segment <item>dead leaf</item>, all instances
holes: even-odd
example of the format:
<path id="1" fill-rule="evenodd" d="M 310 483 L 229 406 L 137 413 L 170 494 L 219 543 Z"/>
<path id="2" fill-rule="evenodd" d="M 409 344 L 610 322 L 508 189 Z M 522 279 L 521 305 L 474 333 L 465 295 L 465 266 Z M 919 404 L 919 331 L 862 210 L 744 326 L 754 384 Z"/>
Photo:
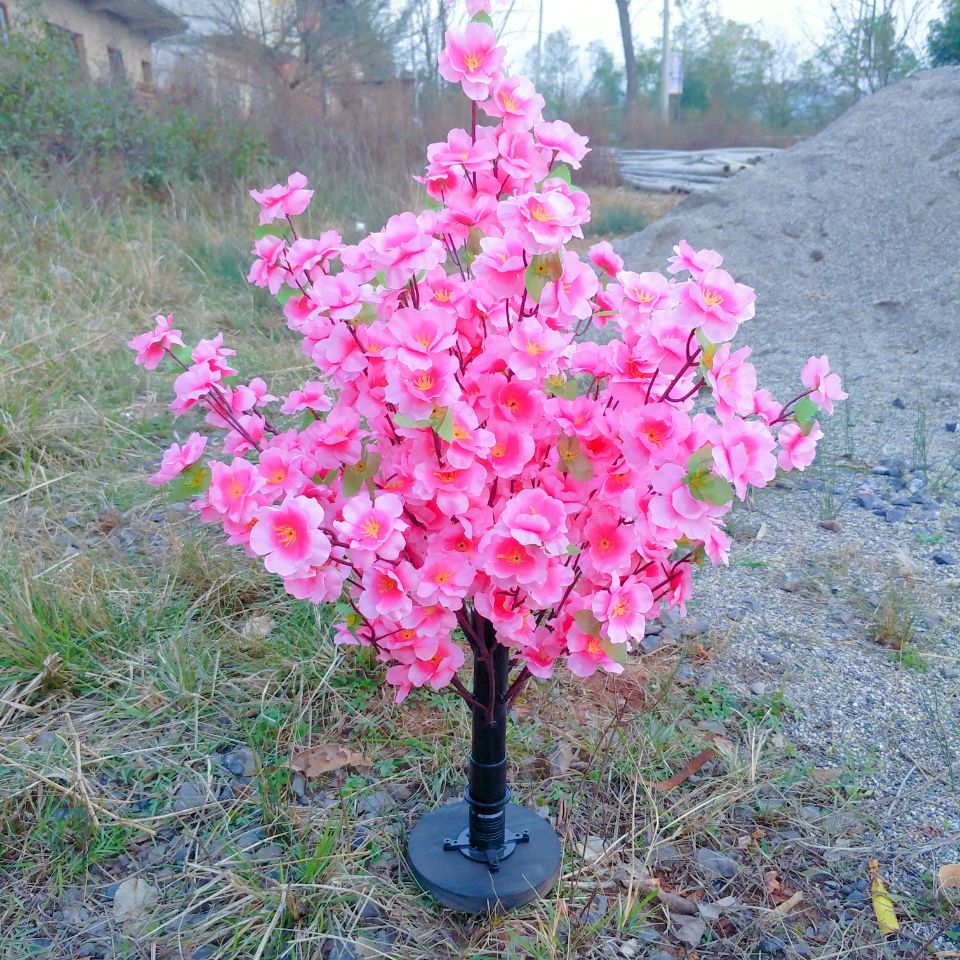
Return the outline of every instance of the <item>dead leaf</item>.
<path id="1" fill-rule="evenodd" d="M 120 883 L 114 894 L 113 905 L 114 916 L 119 923 L 130 923 L 143 920 L 149 911 L 159 898 L 159 891 L 157 887 L 140 877 L 130 877 Z"/>
<path id="2" fill-rule="evenodd" d="M 708 761 L 716 758 L 717 754 L 713 749 L 708 748 L 703 750 L 693 758 L 678 772 L 666 780 L 660 781 L 643 781 L 648 787 L 662 791 L 669 791 L 682 784 L 703 767 Z"/>
<path id="3" fill-rule="evenodd" d="M 956 898 L 947 894 L 946 891 L 951 890 L 960 891 L 960 864 L 945 864 L 940 867 L 938 872 L 941 891 L 947 899 L 952 900 Z"/>
<path id="4" fill-rule="evenodd" d="M 640 879 L 637 883 L 637 888 L 640 893 L 645 894 L 654 893 L 662 904 L 672 913 L 688 916 L 697 916 L 699 911 L 696 903 L 678 894 L 662 889 L 659 879 L 655 877 Z"/>
<path id="5" fill-rule="evenodd" d="M 841 768 L 828 767 L 823 768 L 814 768 L 811 772 L 811 777 L 816 783 L 823 784 L 834 782 L 840 779 L 842 772 Z"/>
<path id="6" fill-rule="evenodd" d="M 318 744 L 292 756 L 287 766 L 291 769 L 302 774 L 308 778 L 314 778 L 331 771 L 347 766 L 370 766 L 373 762 L 356 751 L 342 745 L 330 744 Z"/>
<path id="7" fill-rule="evenodd" d="M 901 929 L 890 897 L 883 881 L 879 874 L 879 865 L 877 859 L 871 859 L 869 863 L 869 873 L 871 880 L 871 895 L 879 930 L 885 936 L 895 934 Z"/>
<path id="8" fill-rule="evenodd" d="M 782 885 L 778 877 L 778 872 L 774 870 L 764 871 L 764 884 L 767 894 L 771 897 L 781 892 Z"/>
<path id="9" fill-rule="evenodd" d="M 548 759 L 551 776 L 557 776 L 565 774 L 569 771 L 573 759 L 574 751 L 572 744 L 568 741 L 564 740 L 557 740 L 551 750 Z"/>
<path id="10" fill-rule="evenodd" d="M 694 917 L 687 920 L 681 925 L 674 929 L 675 937 L 692 949 L 698 946 L 706 931 L 706 923 L 698 917 Z"/>
<path id="11" fill-rule="evenodd" d="M 768 531 L 768 526 L 766 522 L 761 522 L 759 527 L 757 531 L 755 539 L 758 541 L 764 539 Z"/>
<path id="12" fill-rule="evenodd" d="M 778 905 L 771 911 L 771 915 L 782 916 L 787 914 L 803 901 L 804 897 L 802 891 L 796 891 L 793 895 Z"/>
<path id="13" fill-rule="evenodd" d="M 704 919 L 712 921 L 718 920 L 720 916 L 740 906 L 738 899 L 733 896 L 728 896 L 713 902 L 700 902 L 698 905 L 699 913 Z"/>

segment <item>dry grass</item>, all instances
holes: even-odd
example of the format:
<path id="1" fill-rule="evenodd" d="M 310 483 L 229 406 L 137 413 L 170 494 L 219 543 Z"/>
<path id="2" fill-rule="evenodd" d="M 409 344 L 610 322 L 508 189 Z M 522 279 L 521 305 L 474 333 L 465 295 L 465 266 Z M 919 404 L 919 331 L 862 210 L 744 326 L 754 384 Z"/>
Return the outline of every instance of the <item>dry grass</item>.
<path id="1" fill-rule="evenodd" d="M 154 312 L 172 310 L 189 335 L 224 328 L 246 371 L 290 382 L 304 369 L 270 303 L 242 283 L 249 214 L 209 211 L 183 197 L 174 212 L 70 210 L 54 205 L 31 219 L 18 204 L 0 208 L 10 240 L 0 275 L 0 614 L 0 957 L 52 956 L 282 958 L 356 957 L 587 958 L 644 956 L 659 942 L 680 955 L 684 924 L 703 919 L 702 957 L 755 956 L 760 939 L 804 940 L 821 956 L 882 956 L 872 918 L 863 913 L 837 933 L 816 932 L 826 910 L 819 880 L 849 881 L 863 865 L 850 822 L 837 817 L 848 804 L 852 780 L 820 781 L 790 749 L 779 727 L 786 706 L 777 693 L 742 704 L 728 690 L 694 688 L 680 666 L 710 660 L 713 639 L 633 661 L 624 677 L 593 680 L 585 695 L 568 677 L 538 688 L 518 705 L 510 731 L 515 793 L 550 817 L 565 842 L 563 881 L 549 899 L 507 917 L 474 920 L 439 910 L 413 887 L 404 867 L 404 832 L 424 811 L 460 791 L 469 730 L 460 702 L 427 692 L 397 710 L 379 684 L 379 670 L 364 652 L 335 650 L 325 613 L 283 597 L 269 577 L 195 527 L 186 512 L 161 503 L 142 479 L 175 430 L 155 379 L 134 370 L 124 343 Z M 347 769 L 304 784 L 284 766 L 294 751 L 317 742 L 347 743 L 374 761 L 363 775 Z M 125 922 L 113 914 L 114 885 L 134 876 L 156 888 L 156 901 Z M 706 875 L 695 858 L 700 847 L 734 851 L 738 874 L 729 881 Z M 675 790 L 656 788 L 708 745 L 717 756 Z M 252 777 L 230 774 L 223 757 L 240 746 L 250 750 Z M 787 912 L 776 908 L 797 890 L 805 899 Z M 549 763 L 558 743 L 569 762 Z M 197 806 L 175 802 L 187 789 Z M 898 903 L 905 918 L 922 907 Z"/>

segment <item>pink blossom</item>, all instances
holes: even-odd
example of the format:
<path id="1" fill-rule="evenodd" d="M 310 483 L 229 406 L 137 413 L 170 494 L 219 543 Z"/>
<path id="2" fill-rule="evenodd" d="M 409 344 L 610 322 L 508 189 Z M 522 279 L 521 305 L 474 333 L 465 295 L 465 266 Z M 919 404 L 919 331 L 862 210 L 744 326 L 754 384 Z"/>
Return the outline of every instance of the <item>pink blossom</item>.
<path id="1" fill-rule="evenodd" d="M 423 367 L 413 368 L 400 363 L 395 364 L 388 379 L 385 394 L 387 401 L 394 404 L 402 415 L 415 420 L 422 420 L 430 417 L 436 407 L 447 407 L 459 397 L 460 389 L 454 376 L 455 358 L 446 353 L 439 353 L 430 358 Z"/>
<path id="2" fill-rule="evenodd" d="M 591 246 L 589 250 L 589 259 L 594 266 L 608 274 L 616 280 L 624 265 L 623 260 L 614 250 L 611 244 L 606 240 Z"/>
<path id="3" fill-rule="evenodd" d="M 541 145 L 553 151 L 555 155 L 555 159 L 562 163 L 566 163 L 575 169 L 579 169 L 583 158 L 589 150 L 586 145 L 589 141 L 587 137 L 579 136 L 569 124 L 561 120 L 539 123 L 535 126 L 535 134 Z"/>
<path id="4" fill-rule="evenodd" d="M 289 175 L 287 185 L 276 184 L 263 192 L 254 189 L 250 190 L 250 196 L 263 208 L 260 212 L 260 224 L 266 224 L 278 218 L 295 216 L 303 213 L 312 198 L 313 191 L 305 189 L 308 181 L 302 173 L 296 172 Z"/>
<path id="5" fill-rule="evenodd" d="M 489 97 L 491 85 L 498 80 L 505 49 L 496 45 L 496 34 L 489 25 L 472 21 L 463 32 L 447 31 L 445 38 L 445 46 L 439 56 L 439 72 L 447 81 L 460 83 L 465 93 L 471 100 L 482 101 Z"/>
<path id="6" fill-rule="evenodd" d="M 505 297 L 519 294 L 524 289 L 524 275 L 525 269 L 523 244 L 516 233 L 509 233 L 503 237 L 485 237 L 480 240 L 481 252 L 474 262 L 472 269 L 475 275 L 485 283 L 496 296 Z"/>
<path id="7" fill-rule="evenodd" d="M 395 287 L 403 286 L 419 270 L 430 270 L 442 263 L 445 257 L 441 243 L 423 229 L 415 215 L 408 212 L 390 218 L 383 230 L 370 236 L 371 259 L 376 269 L 385 271 L 387 283 Z"/>
<path id="8" fill-rule="evenodd" d="M 810 357 L 805 364 L 801 372 L 801 383 L 811 391 L 810 398 L 817 406 L 830 416 L 834 413 L 833 401 L 840 401 L 847 398 L 848 394 L 842 390 L 841 378 L 836 373 L 830 373 L 829 361 L 827 356 Z"/>
<path id="9" fill-rule="evenodd" d="M 482 108 L 488 116 L 500 118 L 504 130 L 510 133 L 525 132 L 542 121 L 542 111 L 545 105 L 544 98 L 538 93 L 530 80 L 521 76 L 512 76 L 494 83 L 490 98 L 482 104 Z"/>
<path id="10" fill-rule="evenodd" d="M 668 272 L 674 274 L 683 271 L 689 272 L 696 281 L 702 274 L 720 267 L 723 262 L 723 257 L 716 251 L 709 249 L 695 251 L 687 241 L 682 240 L 673 248 L 676 255 L 668 259 Z"/>
<path id="11" fill-rule="evenodd" d="M 627 271 L 619 273 L 618 282 L 622 285 L 623 295 L 620 305 L 621 316 L 628 324 L 640 324 L 654 311 L 669 304 L 670 289 L 668 280 L 658 273 L 648 272 L 638 274 Z"/>
<path id="12" fill-rule="evenodd" d="M 489 423 L 489 428 L 494 437 L 494 442 L 487 454 L 487 459 L 494 475 L 506 479 L 518 476 L 531 461 L 536 447 L 531 436 L 520 426 L 503 421 L 495 420 Z"/>
<path id="13" fill-rule="evenodd" d="M 509 335 L 509 341 L 512 348 L 508 358 L 508 364 L 515 375 L 522 381 L 539 380 L 553 372 L 556 367 L 556 362 L 567 346 L 567 339 L 534 317 L 529 317 L 515 324 Z"/>
<path id="14" fill-rule="evenodd" d="M 604 649 L 600 638 L 591 636 L 575 626 L 566 635 L 568 655 L 567 660 L 568 669 L 576 676 L 583 678 L 591 676 L 599 669 L 605 672 L 617 674 L 623 672 L 623 666 L 612 659 Z"/>
<path id="15" fill-rule="evenodd" d="M 206 399 L 220 382 L 221 378 L 220 372 L 212 369 L 208 363 L 198 363 L 192 365 L 174 380 L 174 390 L 176 398 L 170 405 L 177 415 L 181 415 L 199 402 Z"/>
<path id="16" fill-rule="evenodd" d="M 498 153 L 494 137 L 480 134 L 475 141 L 466 130 L 457 128 L 450 131 L 445 142 L 431 144 L 426 152 L 431 165 L 442 168 L 459 167 L 466 172 L 475 173 L 488 168 Z"/>
<path id="17" fill-rule="evenodd" d="M 547 284 L 544 288 L 540 300 L 540 315 L 550 318 L 555 318 L 566 324 L 576 319 L 583 320 L 590 316 L 593 311 L 591 300 L 596 294 L 599 288 L 597 277 L 590 267 L 583 263 L 575 252 L 567 251 L 562 256 L 562 272 L 560 278 Z"/>
<path id="18" fill-rule="evenodd" d="M 457 335 L 453 317 L 446 311 L 430 307 L 420 310 L 408 308 L 395 311 L 389 332 L 397 347 L 391 351 L 405 366 L 414 370 L 430 370 L 434 356 L 450 349 L 456 341 Z"/>
<path id="19" fill-rule="evenodd" d="M 258 494 L 264 483 L 253 464 L 240 458 L 235 458 L 228 464 L 215 460 L 210 462 L 211 480 L 206 496 L 209 505 L 220 514 L 239 524 L 245 524 L 252 520 L 262 504 Z"/>
<path id="20" fill-rule="evenodd" d="M 718 416 L 725 420 L 734 414 L 747 415 L 753 412 L 754 399 L 757 384 L 756 369 L 745 361 L 752 353 L 748 346 L 731 353 L 729 343 L 724 343 L 716 350 L 706 374 L 706 381 L 712 389 Z"/>
<path id="21" fill-rule="evenodd" d="M 387 676 L 388 682 L 399 687 L 396 697 L 397 702 L 402 702 L 412 686 L 418 688 L 429 684 L 434 690 L 439 690 L 448 685 L 459 668 L 464 664 L 464 654 L 461 648 L 448 638 L 441 637 L 435 654 L 428 660 L 415 659 L 408 664 L 400 663 L 389 669 Z"/>
<path id="22" fill-rule="evenodd" d="M 372 501 L 369 492 L 363 491 L 346 502 L 342 509 L 343 521 L 334 521 L 334 526 L 342 538 L 353 550 L 369 552 L 387 560 L 394 560 L 398 558 L 404 546 L 403 532 L 409 524 L 401 518 L 403 511 L 403 503 L 399 496 L 389 493 L 380 494 Z"/>
<path id="23" fill-rule="evenodd" d="M 325 385 L 318 381 L 310 381 L 303 384 L 302 390 L 293 390 L 285 398 L 280 410 L 284 414 L 290 415 L 306 410 L 317 412 L 325 412 L 331 410 L 332 402 L 326 392 Z"/>
<path id="24" fill-rule="evenodd" d="M 513 537 L 491 530 L 480 541 L 478 560 L 484 572 L 500 585 L 506 588 L 542 583 L 546 576 L 546 557 L 539 548 L 525 545 Z"/>
<path id="25" fill-rule="evenodd" d="M 624 455 L 629 463 L 640 465 L 648 462 L 653 466 L 676 460 L 691 431 L 691 424 L 688 416 L 670 403 L 652 403 L 625 412 L 621 420 L 621 433 Z"/>
<path id="26" fill-rule="evenodd" d="M 272 446 L 262 452 L 259 458 L 258 471 L 264 482 L 263 491 L 272 494 L 288 496 L 302 493 L 309 482 L 302 469 L 303 458 L 300 452 L 294 449 L 287 449 L 277 446 Z"/>
<path id="27" fill-rule="evenodd" d="M 583 528 L 584 555 L 592 568 L 601 573 L 622 575 L 629 569 L 635 542 L 629 527 L 620 523 L 619 518 L 611 510 L 602 508 L 595 511 Z"/>
<path id="28" fill-rule="evenodd" d="M 630 578 L 622 583 L 615 576 L 609 590 L 600 591 L 593 597 L 592 610 L 595 616 L 603 623 L 607 638 L 614 643 L 627 643 L 631 640 L 643 640 L 646 619 L 654 608 L 653 594 L 647 585 Z"/>
<path id="29" fill-rule="evenodd" d="M 768 429 L 761 423 L 735 417 L 720 427 L 717 446 L 713 450 L 713 461 L 718 474 L 733 484 L 739 499 L 745 499 L 748 485 L 763 486 L 775 477 L 777 461 L 772 452 L 775 442 Z"/>
<path id="30" fill-rule="evenodd" d="M 281 576 L 292 576 L 308 567 L 324 565 L 329 555 L 331 546 L 328 538 L 321 529 L 324 519 L 323 508 L 314 500 L 305 496 L 288 496 L 280 505 L 261 508 L 256 515 L 256 523 L 250 535 L 250 547 L 258 555 L 263 557 L 266 569 Z"/>
<path id="31" fill-rule="evenodd" d="M 532 253 L 537 254 L 554 251 L 574 237 L 582 237 L 581 220 L 575 204 L 566 193 L 557 190 L 548 192 L 524 194 L 501 202 L 499 206 L 499 214 L 504 224 L 518 232 L 526 249 Z"/>
<path id="32" fill-rule="evenodd" d="M 129 341 L 128 346 L 136 352 L 135 363 L 143 365 L 146 370 L 154 370 L 172 346 L 183 346 L 182 331 L 172 328 L 173 316 L 157 315 L 154 329 L 138 336 Z"/>
<path id="33" fill-rule="evenodd" d="M 702 273 L 697 280 L 683 284 L 678 288 L 680 301 L 679 309 L 691 325 L 700 327 L 709 340 L 720 344 L 733 338 L 739 325 L 754 316 L 755 293 L 752 288 L 734 281 L 728 273 L 718 268 Z"/>
<path id="34" fill-rule="evenodd" d="M 214 339 L 201 339 L 191 353 L 194 364 L 206 364 L 223 378 L 227 378 L 236 375 L 237 371 L 230 366 L 226 358 L 236 355 L 236 351 L 223 347 L 223 333 L 218 333 Z"/>
<path id="35" fill-rule="evenodd" d="M 777 438 L 780 448 L 777 459 L 779 466 L 786 471 L 796 469 L 802 471 L 813 463 L 816 453 L 817 441 L 823 438 L 823 432 L 815 421 L 806 434 L 797 423 L 789 422 L 780 429 Z"/>
<path id="36" fill-rule="evenodd" d="M 564 550 L 567 545 L 566 509 L 562 502 L 548 495 L 540 489 L 528 489 L 522 491 L 507 501 L 499 518 L 499 524 L 516 541 L 526 546 L 540 546 L 554 553 Z"/>
<path id="37" fill-rule="evenodd" d="M 297 276 L 310 275 L 314 268 L 338 254 L 343 248 L 341 235 L 335 229 L 323 232 L 318 239 L 302 238 L 296 239 L 290 246 L 287 256 L 287 263 L 291 271 Z"/>
<path id="38" fill-rule="evenodd" d="M 546 177 L 549 167 L 549 157 L 539 149 L 533 137 L 528 132 L 509 132 L 505 130 L 496 139 L 499 156 L 498 169 L 511 178 L 522 188 L 531 189 L 537 181 Z"/>
<path id="39" fill-rule="evenodd" d="M 460 554 L 453 552 L 444 552 L 430 557 L 419 571 L 420 581 L 416 593 L 421 602 L 433 605 L 438 604 L 450 610 L 459 610 L 463 604 L 463 599 L 473 582 L 475 575 L 474 569 L 463 558 Z"/>
<path id="40" fill-rule="evenodd" d="M 753 396 L 751 413 L 758 415 L 765 424 L 769 426 L 778 419 L 783 411 L 783 406 L 772 397 L 769 390 L 766 389 L 756 390 Z"/>
<path id="41" fill-rule="evenodd" d="M 371 619 L 386 615 L 398 621 L 408 615 L 413 607 L 410 594 L 416 583 L 416 575 L 411 565 L 405 562 L 396 565 L 378 561 L 366 569 L 362 577 L 362 591 L 357 602 L 358 608 L 363 615 Z"/>
<path id="42" fill-rule="evenodd" d="M 271 235 L 267 235 L 255 241 L 254 252 L 257 258 L 252 265 L 247 278 L 248 282 L 262 288 L 267 287 L 272 295 L 276 295 L 286 280 L 288 273 L 287 269 L 283 262 L 285 247 L 285 242 L 283 238 Z"/>
<path id="43" fill-rule="evenodd" d="M 147 479 L 149 484 L 156 485 L 161 485 L 166 483 L 200 460 L 207 443 L 207 438 L 195 432 L 190 434 L 186 442 L 182 445 L 174 443 L 164 452 L 159 470 Z"/>

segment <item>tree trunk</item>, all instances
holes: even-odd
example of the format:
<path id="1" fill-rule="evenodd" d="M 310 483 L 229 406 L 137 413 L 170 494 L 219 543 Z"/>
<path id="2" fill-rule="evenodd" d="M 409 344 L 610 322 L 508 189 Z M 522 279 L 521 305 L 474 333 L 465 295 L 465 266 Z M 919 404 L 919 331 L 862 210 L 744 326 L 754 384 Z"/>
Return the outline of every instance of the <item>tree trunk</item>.
<path id="1" fill-rule="evenodd" d="M 629 6 L 630 0 L 616 0 L 618 10 L 624 55 L 626 84 L 624 111 L 624 116 L 627 120 L 632 114 L 636 106 L 639 96 L 639 89 L 637 65 L 632 34 Z"/>

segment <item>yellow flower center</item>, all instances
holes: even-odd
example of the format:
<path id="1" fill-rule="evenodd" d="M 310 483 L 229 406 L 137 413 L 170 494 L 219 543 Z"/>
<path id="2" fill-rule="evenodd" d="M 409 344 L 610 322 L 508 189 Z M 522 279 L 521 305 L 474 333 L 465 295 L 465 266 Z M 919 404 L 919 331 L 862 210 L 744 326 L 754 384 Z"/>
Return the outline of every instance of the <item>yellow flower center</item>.
<path id="1" fill-rule="evenodd" d="M 274 527 L 275 534 L 280 544 L 285 548 L 290 547 L 297 541 L 297 533 L 291 525 L 287 524 L 279 524 Z"/>
<path id="2" fill-rule="evenodd" d="M 452 573 L 448 570 L 439 570 L 434 575 L 434 581 L 438 584 L 447 584 L 452 578 Z"/>
<path id="3" fill-rule="evenodd" d="M 552 222 L 554 218 L 549 210 L 543 205 L 543 204 L 537 203 L 531 209 L 531 214 L 536 221 L 544 223 Z"/>
<path id="4" fill-rule="evenodd" d="M 526 349 L 529 354 L 533 356 L 536 356 L 540 354 L 544 351 L 544 347 L 538 342 L 528 340 L 526 344 Z"/>
<path id="5" fill-rule="evenodd" d="M 468 438 L 470 435 L 469 431 L 461 425 L 455 423 L 453 429 L 453 435 L 454 439 L 460 441 Z"/>
<path id="6" fill-rule="evenodd" d="M 519 103 L 511 94 L 506 94 L 501 97 L 501 105 L 506 111 L 516 112 L 519 108 Z"/>
<path id="7" fill-rule="evenodd" d="M 506 446 L 502 443 L 498 443 L 492 448 L 491 452 L 491 456 L 496 458 L 500 458 L 504 456 L 506 452 Z"/>
<path id="8" fill-rule="evenodd" d="M 716 306 L 722 304 L 724 300 L 723 294 L 713 290 L 708 290 L 703 293 L 704 299 L 708 306 Z"/>
<path id="9" fill-rule="evenodd" d="M 448 484 L 454 482 L 456 478 L 456 474 L 452 472 L 435 471 L 435 476 L 441 483 Z"/>
<path id="10" fill-rule="evenodd" d="M 435 384 L 435 379 L 433 375 L 426 372 L 422 372 L 417 375 L 413 382 L 414 388 L 422 392 L 426 392 L 432 389 Z"/>
<path id="11" fill-rule="evenodd" d="M 235 476 L 231 480 L 228 490 L 228 496 L 232 499 L 237 499 L 241 497 L 243 492 L 239 482 Z"/>
<path id="12" fill-rule="evenodd" d="M 464 63 L 469 73 L 475 72 L 480 66 L 482 62 L 482 58 L 472 53 L 470 54 L 466 54 L 464 58 Z"/>
<path id="13" fill-rule="evenodd" d="M 524 559 L 524 555 L 519 548 L 514 548 L 513 550 L 505 553 L 498 554 L 498 559 L 499 559 L 511 565 L 520 565 Z"/>
<path id="14" fill-rule="evenodd" d="M 424 332 L 414 338 L 417 343 L 424 347 L 429 347 L 432 342 L 432 338 Z"/>
<path id="15" fill-rule="evenodd" d="M 451 298 L 451 294 L 449 290 L 445 289 L 439 289 L 434 292 L 433 299 L 439 302 L 448 302 Z"/>
<path id="16" fill-rule="evenodd" d="M 375 538 L 379 536 L 381 525 L 380 521 L 373 517 L 369 517 L 364 520 L 361 528 L 365 536 L 372 538 Z"/>
<path id="17" fill-rule="evenodd" d="M 592 637 L 587 644 L 586 650 L 593 656 L 599 656 L 603 654 L 603 649 L 599 639 L 600 638 Z"/>
<path id="18" fill-rule="evenodd" d="M 623 598 L 618 598 L 611 615 L 613 617 L 621 617 L 626 615 L 629 611 L 629 603 Z"/>

